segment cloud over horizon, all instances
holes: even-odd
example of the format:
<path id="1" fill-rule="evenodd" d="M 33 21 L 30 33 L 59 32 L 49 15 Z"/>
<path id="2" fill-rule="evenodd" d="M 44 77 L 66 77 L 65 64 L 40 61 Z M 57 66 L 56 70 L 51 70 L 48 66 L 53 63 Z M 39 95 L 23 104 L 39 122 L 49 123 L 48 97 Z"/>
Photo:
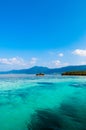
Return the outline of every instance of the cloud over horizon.
<path id="1" fill-rule="evenodd" d="M 86 56 L 86 50 L 78 49 L 77 49 L 73 51 L 72 54 L 84 57 Z"/>
<path id="2" fill-rule="evenodd" d="M 18 57 L 14 57 L 12 58 L 0 58 L 0 64 L 15 65 L 24 65 L 24 60 L 22 58 Z"/>
<path id="3" fill-rule="evenodd" d="M 12 58 L 0 58 L 0 68 L 3 68 L 3 70 L 9 70 L 9 69 L 23 69 L 23 68 L 28 68 L 28 67 L 31 67 L 34 66 L 37 62 L 38 59 L 37 58 L 33 57 L 30 60 L 27 60 L 27 61 L 20 57 L 12 57 Z M 2 69 L 1 70 L 2 70 Z"/>
<path id="4" fill-rule="evenodd" d="M 59 61 L 61 60 L 56 60 L 52 61 L 53 66 L 56 67 L 62 67 L 70 65 L 68 64 L 70 63 Z"/>

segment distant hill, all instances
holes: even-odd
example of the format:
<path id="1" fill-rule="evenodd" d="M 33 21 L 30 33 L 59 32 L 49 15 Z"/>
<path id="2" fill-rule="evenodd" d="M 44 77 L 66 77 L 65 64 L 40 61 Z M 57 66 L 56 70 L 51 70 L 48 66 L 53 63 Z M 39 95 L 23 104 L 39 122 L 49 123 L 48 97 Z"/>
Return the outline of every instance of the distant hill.
<path id="1" fill-rule="evenodd" d="M 39 66 L 35 66 L 31 68 L 18 70 L 4 71 L 6 72 L 1 71 L 3 72 L 0 72 L 0 74 L 34 74 L 39 73 L 52 74 L 60 74 L 64 72 L 73 71 L 86 71 L 86 65 L 82 65 L 78 66 L 69 66 L 58 68 L 51 68 Z"/>

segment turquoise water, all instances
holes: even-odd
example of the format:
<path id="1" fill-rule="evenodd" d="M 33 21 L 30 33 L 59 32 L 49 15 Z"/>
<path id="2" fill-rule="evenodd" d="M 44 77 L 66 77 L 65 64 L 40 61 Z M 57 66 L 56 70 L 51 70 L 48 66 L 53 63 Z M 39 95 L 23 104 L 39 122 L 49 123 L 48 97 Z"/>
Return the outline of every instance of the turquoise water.
<path id="1" fill-rule="evenodd" d="M 42 129 L 51 130 L 86 130 L 86 77 L 73 77 L 75 76 L 70 77 L 54 75 L 49 75 L 42 77 L 37 77 L 34 75 L 0 75 L 0 130 L 44 130 Z"/>

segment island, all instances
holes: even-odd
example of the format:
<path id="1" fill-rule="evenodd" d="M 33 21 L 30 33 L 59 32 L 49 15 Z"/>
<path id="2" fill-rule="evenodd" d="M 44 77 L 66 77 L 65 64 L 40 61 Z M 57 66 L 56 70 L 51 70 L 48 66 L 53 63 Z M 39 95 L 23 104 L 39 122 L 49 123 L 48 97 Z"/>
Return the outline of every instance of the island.
<path id="1" fill-rule="evenodd" d="M 61 74 L 62 76 L 66 75 L 73 76 L 86 76 L 86 71 L 72 71 L 68 72 L 64 72 Z"/>
<path id="2" fill-rule="evenodd" d="M 44 73 L 37 73 L 36 76 L 44 76 Z"/>

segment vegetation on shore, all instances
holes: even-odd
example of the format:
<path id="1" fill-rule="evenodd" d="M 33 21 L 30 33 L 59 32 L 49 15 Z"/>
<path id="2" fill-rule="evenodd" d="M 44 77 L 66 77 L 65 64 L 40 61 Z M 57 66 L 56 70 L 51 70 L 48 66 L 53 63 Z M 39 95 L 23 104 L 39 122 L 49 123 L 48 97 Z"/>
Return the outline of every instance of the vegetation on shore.
<path id="1" fill-rule="evenodd" d="M 69 75 L 82 76 L 86 76 L 86 71 L 71 71 L 69 72 L 65 72 L 61 74 L 63 75 Z"/>

